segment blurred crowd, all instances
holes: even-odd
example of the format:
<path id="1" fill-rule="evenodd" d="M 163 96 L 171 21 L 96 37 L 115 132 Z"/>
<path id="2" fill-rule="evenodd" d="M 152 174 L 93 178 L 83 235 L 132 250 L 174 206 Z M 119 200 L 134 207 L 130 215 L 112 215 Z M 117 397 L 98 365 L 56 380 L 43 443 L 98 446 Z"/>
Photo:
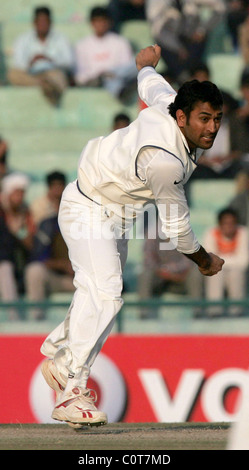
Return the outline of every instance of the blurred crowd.
<path id="1" fill-rule="evenodd" d="M 151 38 L 161 46 L 163 60 L 168 78 L 172 80 L 176 86 L 190 78 L 197 66 L 204 65 L 209 39 L 221 23 L 230 37 L 231 49 L 242 56 L 245 67 L 244 74 L 248 74 L 249 60 L 249 25 L 248 0 L 110 0 L 106 5 L 93 6 L 88 13 L 90 32 L 72 44 L 66 36 L 57 27 L 53 11 L 47 7 L 36 7 L 32 13 L 32 21 L 29 30 L 16 38 L 12 47 L 12 58 L 6 74 L 8 84 L 15 86 L 39 86 L 48 100 L 54 105 L 59 106 L 65 88 L 71 86 L 83 87 L 90 86 L 104 87 L 114 96 L 125 101 L 130 91 L 135 88 L 137 71 L 135 64 L 134 44 L 124 36 L 122 27 L 128 22 L 133 20 L 146 22 L 151 34 Z"/>
<path id="2" fill-rule="evenodd" d="M 195 265 L 175 250 L 160 250 L 160 230 L 155 238 L 148 237 L 149 227 L 145 230 L 141 273 L 138 277 L 137 288 L 138 297 L 143 300 L 171 292 L 197 299 L 204 298 L 213 301 L 225 299 L 243 300 L 248 294 L 249 242 L 248 236 L 249 224 L 249 0 L 111 0 L 104 6 L 92 6 L 88 19 L 92 31 L 73 45 L 54 25 L 54 12 L 47 7 L 39 6 L 32 12 L 33 19 L 29 31 L 16 38 L 13 47 L 12 61 L 7 73 L 7 86 L 40 87 L 44 96 L 52 106 L 61 107 L 63 94 L 67 87 L 102 87 L 122 104 L 130 105 L 131 100 L 137 99 L 135 53 L 133 45 L 122 33 L 122 25 L 131 20 L 147 22 L 154 41 L 161 46 L 165 69 L 162 73 L 176 89 L 187 79 L 212 80 L 205 54 L 209 39 L 216 27 L 222 22 L 230 36 L 233 53 L 241 56 L 244 64 L 240 79 L 239 95 L 222 90 L 224 101 L 224 116 L 220 130 L 213 147 L 202 156 L 198 166 L 186 188 L 186 196 L 191 207 L 192 201 L 191 185 L 197 180 L 202 180 L 204 192 L 206 179 L 228 179 L 234 181 L 235 196 L 217 215 L 217 223 L 204 234 L 203 244 L 208 251 L 213 251 L 226 260 L 223 271 L 213 278 L 203 279 Z M 57 217 L 61 196 L 67 182 L 67 175 L 57 169 L 46 175 L 44 195 L 28 205 L 26 196 L 31 183 L 26 175 L 9 167 L 9 153 L 11 145 L 3 135 L 0 139 L 0 299 L 13 303 L 13 308 L 9 309 L 9 320 L 20 319 L 20 312 L 14 303 L 23 296 L 35 304 L 29 311 L 29 319 L 40 320 L 46 318 L 46 311 L 38 304 L 55 292 L 74 292 L 73 275 L 64 241 L 59 230 Z M 237 316 L 246 314 L 242 306 L 227 308 L 216 306 L 206 309 L 196 308 L 194 315 L 212 318 L 224 315 Z M 130 117 L 122 111 L 113 118 L 113 130 L 130 124 Z M 142 308 L 140 318 L 150 318 L 157 315 L 156 309 Z M 138 101 L 138 111 L 146 105 Z"/>

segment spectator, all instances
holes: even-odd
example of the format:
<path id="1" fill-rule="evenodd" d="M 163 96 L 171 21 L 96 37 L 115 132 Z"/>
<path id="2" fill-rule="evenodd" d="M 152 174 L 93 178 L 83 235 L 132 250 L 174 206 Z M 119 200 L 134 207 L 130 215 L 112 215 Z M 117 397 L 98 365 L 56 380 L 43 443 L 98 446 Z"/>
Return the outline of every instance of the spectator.
<path id="1" fill-rule="evenodd" d="M 10 231 L 16 238 L 20 240 L 23 246 L 28 250 L 30 250 L 32 246 L 32 238 L 35 231 L 35 225 L 29 207 L 25 201 L 26 192 L 29 185 L 29 181 L 26 175 L 18 172 L 13 172 L 3 178 L 2 182 L 1 199 L 1 205 L 5 213 L 7 225 Z"/>
<path id="2" fill-rule="evenodd" d="M 31 211 L 36 224 L 38 225 L 43 219 L 57 215 L 61 196 L 66 184 L 66 176 L 62 173 L 58 171 L 54 171 L 56 172 L 49 173 L 46 177 L 47 190 L 45 194 L 32 202 L 31 207 Z"/>
<path id="3" fill-rule="evenodd" d="M 103 7 L 96 7 L 91 10 L 90 19 L 93 34 L 79 41 L 76 46 L 76 70 L 75 81 L 77 86 L 102 86 L 108 90 L 113 96 L 125 100 L 126 96 L 133 88 L 136 84 L 137 73 L 134 55 L 130 44 L 127 39 L 115 33 L 110 31 L 111 25 L 111 19 L 107 9 Z"/>
<path id="4" fill-rule="evenodd" d="M 238 223 L 241 225 L 246 226 L 249 230 L 249 170 L 248 173 L 244 172 L 245 180 L 246 180 L 244 190 L 240 191 L 231 201 L 229 205 L 229 207 L 235 211 L 236 211 L 238 218 Z"/>
<path id="5" fill-rule="evenodd" d="M 145 9 L 145 0 L 110 0 L 108 6 L 108 10 L 113 20 L 112 30 L 116 32 L 120 32 L 120 30 L 125 22 L 132 20 L 146 20 Z"/>
<path id="6" fill-rule="evenodd" d="M 242 101 L 236 112 L 233 116 L 232 123 L 231 144 L 232 148 L 236 149 L 240 154 L 240 159 L 241 165 L 243 169 L 248 170 L 249 168 L 249 74 L 246 70 L 242 75 L 241 79 L 241 83 L 240 90 L 241 88 Z"/>
<path id="7" fill-rule="evenodd" d="M 128 115 L 124 113 L 119 113 L 114 116 L 112 130 L 116 130 L 122 128 L 123 128 L 129 125 L 131 121 Z"/>
<path id="8" fill-rule="evenodd" d="M 159 225 L 156 235 L 150 233 L 150 229 L 146 227 L 143 252 L 142 270 L 138 279 L 138 294 L 141 300 L 148 300 L 160 296 L 164 293 L 171 292 L 178 294 L 188 294 L 194 298 L 202 298 L 201 276 L 197 268 L 183 255 L 176 250 L 167 246 L 167 240 L 163 237 L 158 217 L 157 222 Z M 157 308 L 143 307 L 141 311 L 141 317 L 143 319 L 156 317 L 158 314 Z M 145 227 L 146 225 L 146 217 L 145 219 Z"/>
<path id="9" fill-rule="evenodd" d="M 247 15 L 244 21 L 243 22 L 240 26 L 238 32 L 238 46 L 240 50 L 245 66 L 249 66 L 249 14 L 247 10 Z"/>
<path id="10" fill-rule="evenodd" d="M 190 66 L 189 74 L 190 72 L 190 77 L 188 77 L 192 80 L 195 79 L 201 82 L 206 81 L 210 81 L 211 79 L 210 74 L 210 70 L 208 66 L 205 62 L 195 63 L 191 68 Z"/>
<path id="11" fill-rule="evenodd" d="M 232 42 L 232 45 L 235 51 L 237 51 L 239 46 L 240 38 L 239 39 L 240 33 L 240 29 L 241 25 L 245 22 L 248 14 L 248 0 L 229 0 L 227 3 L 227 21 L 228 31 L 230 34 Z"/>
<path id="12" fill-rule="evenodd" d="M 206 45 L 210 34 L 225 15 L 225 5 L 223 0 L 205 0 L 201 3 L 194 0 L 189 1 L 185 0 L 180 1 L 174 0 L 148 0 L 146 3 L 146 15 L 151 27 L 151 33 L 157 43 L 162 49 L 162 57 L 171 73 L 174 75 L 174 79 L 180 83 L 184 82 L 189 70 L 195 63 L 203 60 Z M 203 15 L 204 10 L 208 10 L 209 14 L 207 20 L 207 15 Z"/>
<path id="13" fill-rule="evenodd" d="M 16 242 L 15 238 L 11 233 L 8 228 L 5 218 L 5 214 L 2 207 L 0 205 L 0 296 L 3 302 L 13 302 L 17 301 L 19 296 L 15 270 L 15 258 L 14 254 L 16 246 Z M 15 320 L 19 318 L 18 310 L 14 308 L 10 308 L 8 311 L 10 321 L 11 320 Z"/>
<path id="14" fill-rule="evenodd" d="M 205 234 L 204 241 L 208 251 L 215 250 L 225 261 L 222 272 L 218 273 L 215 279 L 209 278 L 205 278 L 205 291 L 207 300 L 212 301 L 219 301 L 225 298 L 225 292 L 230 300 L 243 300 L 246 295 L 246 275 L 249 263 L 249 243 L 248 232 L 246 228 L 238 224 L 238 218 L 236 212 L 229 208 L 221 211 L 218 215 L 218 223 L 217 227 L 209 229 Z M 208 308 L 207 312 L 210 317 L 215 316 L 221 316 L 223 309 L 219 306 L 213 306 Z M 242 314 L 243 310 L 240 306 L 231 306 L 228 310 L 229 315 L 234 316 Z"/>
<path id="15" fill-rule="evenodd" d="M 8 161 L 7 163 L 8 151 L 8 145 L 5 139 L 4 139 L 0 137 L 0 185 L 2 180 L 9 172 L 8 163 Z M 1 190 L 1 185 L 0 188 Z"/>
<path id="16" fill-rule="evenodd" d="M 33 29 L 19 37 L 14 44 L 13 65 L 9 72 L 8 77 L 9 81 L 12 85 L 23 86 L 40 86 L 44 94 L 53 105 L 58 105 L 63 92 L 69 83 L 69 79 L 74 63 L 71 47 L 67 39 L 60 33 L 55 31 L 52 27 L 52 19 L 50 9 L 45 7 L 39 7 L 34 10 Z"/>
<path id="17" fill-rule="evenodd" d="M 236 177 L 236 185 L 235 190 L 236 194 L 242 193 L 243 192 L 247 189 L 248 185 L 248 180 L 249 170 L 247 171 L 242 169 L 238 174 Z"/>
<path id="18" fill-rule="evenodd" d="M 23 270 L 30 250 L 32 246 L 32 240 L 35 230 L 35 226 L 27 204 L 25 202 L 25 196 L 29 182 L 25 174 L 12 173 L 3 178 L 2 183 L 0 210 L 0 294 L 3 300 L 11 302 L 18 300 L 19 292 L 23 287 Z M 10 315 L 10 319 L 18 319 L 18 313 L 16 309 L 9 310 Z"/>
<path id="19" fill-rule="evenodd" d="M 58 215 L 59 204 L 57 208 L 57 214 L 42 220 L 35 235 L 33 247 L 25 273 L 25 286 L 28 299 L 33 302 L 43 302 L 51 293 L 60 292 L 74 292 L 73 277 L 73 271 L 68 256 L 68 251 L 59 229 L 58 220 Z M 45 309 L 37 307 L 30 311 L 30 318 L 37 320 L 41 320 L 45 318 Z"/>

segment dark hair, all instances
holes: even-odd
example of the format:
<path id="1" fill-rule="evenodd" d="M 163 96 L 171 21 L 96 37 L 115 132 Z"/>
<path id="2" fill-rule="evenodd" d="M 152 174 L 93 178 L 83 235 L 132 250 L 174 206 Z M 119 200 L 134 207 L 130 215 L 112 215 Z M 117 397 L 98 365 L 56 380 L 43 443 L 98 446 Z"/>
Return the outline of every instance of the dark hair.
<path id="1" fill-rule="evenodd" d="M 216 85 L 209 81 L 200 82 L 195 79 L 184 83 L 179 89 L 174 102 L 169 105 L 168 107 L 170 115 L 176 120 L 176 111 L 180 108 L 186 115 L 189 119 L 190 114 L 194 107 L 197 102 L 208 102 L 215 109 L 222 107 L 223 103 L 222 95 Z"/>
<path id="2" fill-rule="evenodd" d="M 127 121 L 127 123 L 130 123 L 130 119 L 128 115 L 124 113 L 119 113 L 115 115 L 113 121 L 115 123 L 121 120 L 123 121 Z"/>
<path id="3" fill-rule="evenodd" d="M 55 172 L 49 173 L 46 177 L 46 181 L 48 186 L 49 186 L 55 181 L 59 181 L 63 183 L 65 186 L 66 182 L 66 176 L 62 173 L 58 171 L 53 171 Z"/>
<path id="4" fill-rule="evenodd" d="M 249 67 L 247 67 L 249 66 L 245 67 L 241 75 L 240 84 L 241 87 L 245 87 L 244 86 L 248 87 L 249 83 Z"/>
<path id="5" fill-rule="evenodd" d="M 238 216 L 237 212 L 233 209 L 229 207 L 222 209 L 218 214 L 217 218 L 219 223 L 220 223 L 223 217 L 227 215 L 231 215 L 232 216 L 238 221 Z"/>
<path id="6" fill-rule="evenodd" d="M 108 9 L 109 8 L 101 7 L 95 6 L 97 7 L 92 8 L 90 12 L 90 21 L 94 19 L 95 18 L 100 17 L 105 18 L 110 20 L 111 18 L 111 16 Z"/>
<path id="7" fill-rule="evenodd" d="M 6 149 L 0 156 L 0 162 L 1 164 L 5 164 L 7 163 L 8 149 L 7 147 Z M 3 143 L 3 140 L 0 136 L 0 145 L 1 143 L 2 141 Z"/>
<path id="8" fill-rule="evenodd" d="M 206 72 L 209 76 L 210 74 L 210 70 L 207 64 L 203 62 L 201 62 L 196 64 L 191 67 L 190 68 L 190 74 L 193 75 L 197 72 L 200 71 Z"/>
<path id="9" fill-rule="evenodd" d="M 45 15 L 50 19 L 51 19 L 51 12 L 50 8 L 49 8 L 45 6 L 39 6 L 41 7 L 36 7 L 34 11 L 34 19 L 36 19 L 40 14 L 44 14 Z"/>

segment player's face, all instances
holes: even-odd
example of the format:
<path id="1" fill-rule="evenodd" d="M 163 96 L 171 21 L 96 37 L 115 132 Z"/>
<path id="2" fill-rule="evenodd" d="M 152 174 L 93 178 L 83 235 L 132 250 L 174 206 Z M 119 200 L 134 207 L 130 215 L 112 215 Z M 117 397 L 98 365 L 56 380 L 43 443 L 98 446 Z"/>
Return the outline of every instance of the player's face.
<path id="1" fill-rule="evenodd" d="M 192 150 L 198 147 L 205 150 L 210 148 L 213 144 L 215 138 L 220 127 L 222 116 L 222 108 L 215 109 L 207 102 L 197 102 L 194 108 L 191 112 L 189 118 L 188 118 L 182 110 L 177 110 L 177 122 L 181 130 L 184 135 L 191 150 Z"/>

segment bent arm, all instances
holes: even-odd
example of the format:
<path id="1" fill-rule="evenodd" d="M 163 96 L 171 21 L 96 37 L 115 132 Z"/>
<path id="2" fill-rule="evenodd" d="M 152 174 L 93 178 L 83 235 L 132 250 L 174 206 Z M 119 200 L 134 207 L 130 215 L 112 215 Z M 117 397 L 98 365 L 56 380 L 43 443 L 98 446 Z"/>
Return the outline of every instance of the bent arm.
<path id="1" fill-rule="evenodd" d="M 178 159 L 172 155 L 160 150 L 155 155 L 147 167 L 145 172 L 146 176 L 146 183 L 150 188 L 154 194 L 159 214 L 162 224 L 162 230 L 168 238 L 170 242 L 167 248 L 165 244 L 164 249 L 176 249 L 197 264 L 201 273 L 206 276 L 212 276 L 221 270 L 225 261 L 212 253 L 208 253 L 199 243 L 191 227 L 190 222 L 189 210 L 186 199 L 183 186 L 182 184 L 175 184 L 175 180 L 180 181 L 183 177 L 183 169 Z"/>
<path id="2" fill-rule="evenodd" d="M 136 59 L 136 63 L 138 71 L 138 92 L 140 99 L 144 102 L 149 106 L 155 105 L 160 103 L 164 103 L 167 107 L 175 98 L 176 92 L 166 80 L 159 74 L 154 70 L 160 58 L 161 50 L 159 46 L 155 45 L 156 46 L 150 46 L 142 50 L 137 54 Z"/>
<path id="3" fill-rule="evenodd" d="M 150 154 L 151 156 L 142 174 L 146 185 L 150 188 L 154 196 L 162 226 L 162 230 L 166 237 L 170 240 L 169 249 L 173 248 L 180 252 L 190 254 L 199 250 L 200 246 L 191 227 L 190 222 L 189 210 L 186 199 L 183 184 L 179 182 L 184 179 L 184 169 L 180 160 L 171 153 L 163 150 L 147 149 L 141 154 L 138 160 L 138 166 L 143 165 L 142 158 L 145 160 L 145 154 Z"/>

